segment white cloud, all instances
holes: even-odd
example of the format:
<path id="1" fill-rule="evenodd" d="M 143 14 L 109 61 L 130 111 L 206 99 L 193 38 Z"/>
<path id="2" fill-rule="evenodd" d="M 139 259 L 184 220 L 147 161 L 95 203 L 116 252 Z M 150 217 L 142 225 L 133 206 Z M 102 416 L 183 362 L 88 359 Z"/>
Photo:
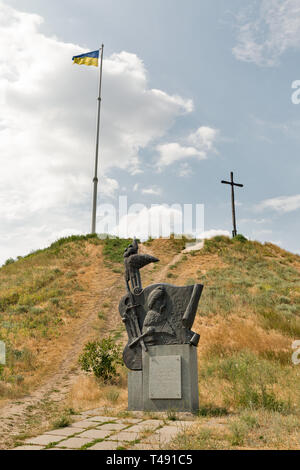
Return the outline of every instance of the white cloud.
<path id="1" fill-rule="evenodd" d="M 144 194 L 151 195 L 160 195 L 162 191 L 160 190 L 162 189 L 156 186 L 152 186 L 152 187 L 142 189 L 142 191 L 140 191 Z"/>
<path id="2" fill-rule="evenodd" d="M 189 165 L 188 163 L 184 162 L 180 164 L 178 170 L 178 176 L 183 177 L 187 177 L 191 175 L 192 174 L 192 170 Z"/>
<path id="3" fill-rule="evenodd" d="M 195 132 L 190 134 L 187 140 L 203 153 L 206 156 L 210 152 L 215 151 L 214 146 L 215 141 L 217 136 L 217 130 L 206 126 L 200 126 Z"/>
<path id="4" fill-rule="evenodd" d="M 169 143 L 158 145 L 157 149 L 160 154 L 158 165 L 161 166 L 167 166 L 179 160 L 184 159 L 188 157 L 196 157 L 201 160 L 207 157 L 201 152 L 194 147 L 188 146 L 190 147 L 184 147 L 178 143 L 172 142 L 174 143 Z"/>
<path id="5" fill-rule="evenodd" d="M 238 27 L 237 44 L 233 49 L 233 53 L 238 60 L 249 62 L 253 62 L 261 66 L 273 66 L 277 64 L 281 55 L 289 48 L 300 49 L 300 5 L 299 0 L 261 0 L 253 3 L 241 12 L 238 16 Z"/>
<path id="6" fill-rule="evenodd" d="M 294 211 L 300 209 L 300 194 L 292 196 L 284 196 L 267 199 L 263 201 L 256 206 L 256 210 L 261 211 L 267 209 L 271 209 L 282 213 L 286 213 Z"/>
<path id="7" fill-rule="evenodd" d="M 212 238 L 216 236 L 231 236 L 229 232 L 229 231 L 221 229 L 209 229 L 211 230 L 204 231 L 197 236 L 197 238 L 202 239 L 208 239 Z"/>
<path id="8" fill-rule="evenodd" d="M 263 218 L 259 219 L 247 218 L 241 218 L 240 220 L 239 218 L 239 223 L 242 224 L 266 224 L 271 222 L 271 220 L 269 219 Z"/>
<path id="9" fill-rule="evenodd" d="M 201 126 L 193 133 L 192 133 L 184 140 L 183 144 L 176 142 L 161 144 L 156 147 L 159 153 L 159 158 L 156 165 L 160 168 L 170 165 L 177 161 L 184 159 L 193 157 L 199 160 L 207 159 L 209 153 L 216 152 L 214 146 L 218 131 L 215 129 L 205 126 Z"/>
<path id="10" fill-rule="evenodd" d="M 105 196 L 113 197 L 119 188 L 119 183 L 114 179 L 107 177 L 100 177 L 99 180 L 98 184 L 98 188 L 100 192 L 100 197 L 102 192 Z"/>
<path id="11" fill-rule="evenodd" d="M 0 121 L 1 163 L 0 184 L 0 218 L 1 260 L 26 249 L 37 248 L 44 242 L 47 233 L 38 231 L 39 226 L 45 226 L 49 235 L 66 230 L 89 231 L 95 136 L 96 102 L 99 70 L 93 67 L 72 65 L 72 55 L 87 51 L 78 45 L 63 42 L 54 37 L 47 37 L 38 30 L 44 19 L 37 15 L 20 12 L 0 1 L 0 98 L 1 114 Z M 109 176 L 109 171 L 114 168 L 120 168 L 135 174 L 141 172 L 139 151 L 162 138 L 178 117 L 193 110 L 193 101 L 177 96 L 172 96 L 161 90 L 149 89 L 147 81 L 147 71 L 141 59 L 136 55 L 124 51 L 104 58 L 99 167 L 100 171 L 99 189 L 101 196 L 113 196 L 118 189 L 118 182 Z M 36 230 L 35 234 L 16 248 L 17 241 L 14 237 L 6 238 L 6 232 L 18 233 L 20 238 Z"/>

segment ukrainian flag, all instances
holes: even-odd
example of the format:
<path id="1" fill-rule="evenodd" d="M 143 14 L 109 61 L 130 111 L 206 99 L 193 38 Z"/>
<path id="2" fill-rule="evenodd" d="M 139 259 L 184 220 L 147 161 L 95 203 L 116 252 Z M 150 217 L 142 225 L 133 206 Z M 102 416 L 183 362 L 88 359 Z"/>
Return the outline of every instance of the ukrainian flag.
<path id="1" fill-rule="evenodd" d="M 88 66 L 92 65 L 97 67 L 98 65 L 99 54 L 99 50 L 95 50 L 97 51 L 94 51 L 75 56 L 72 57 L 73 63 L 76 63 L 80 65 L 88 65 Z"/>

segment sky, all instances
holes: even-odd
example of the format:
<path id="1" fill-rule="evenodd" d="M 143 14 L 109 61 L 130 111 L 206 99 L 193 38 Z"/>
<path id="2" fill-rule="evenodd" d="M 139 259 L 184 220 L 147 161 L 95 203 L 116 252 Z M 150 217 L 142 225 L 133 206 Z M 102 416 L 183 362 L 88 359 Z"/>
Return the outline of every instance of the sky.
<path id="1" fill-rule="evenodd" d="M 103 80 L 101 113 L 98 209 L 97 228 L 102 227 L 104 218 L 100 208 L 116 207 L 115 234 L 127 221 L 130 235 L 142 236 L 146 218 L 151 214 L 156 219 L 173 213 L 172 205 L 204 204 L 204 226 L 200 236 L 230 235 L 232 229 L 230 187 L 221 183 L 233 170 L 235 180 L 245 186 L 236 190 L 237 231 L 250 239 L 275 243 L 291 252 L 300 253 L 300 164 L 300 38 L 300 0 L 202 0 L 62 0 L 0 0 L 0 263 L 43 247 L 63 236 L 90 232 L 99 68 L 73 65 L 72 56 L 97 49 L 104 43 Z M 133 214 L 118 218 L 119 196 L 128 198 L 128 206 L 136 204 Z"/>

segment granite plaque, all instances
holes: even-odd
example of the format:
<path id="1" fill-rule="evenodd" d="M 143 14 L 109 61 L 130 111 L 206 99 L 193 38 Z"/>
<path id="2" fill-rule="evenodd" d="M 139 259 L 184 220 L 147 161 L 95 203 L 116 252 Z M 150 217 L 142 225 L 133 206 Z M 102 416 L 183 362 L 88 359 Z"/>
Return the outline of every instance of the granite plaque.
<path id="1" fill-rule="evenodd" d="M 150 357 L 149 372 L 149 396 L 150 400 L 155 399 L 182 399 L 181 374 L 181 356 L 177 355 L 171 356 L 158 356 Z"/>

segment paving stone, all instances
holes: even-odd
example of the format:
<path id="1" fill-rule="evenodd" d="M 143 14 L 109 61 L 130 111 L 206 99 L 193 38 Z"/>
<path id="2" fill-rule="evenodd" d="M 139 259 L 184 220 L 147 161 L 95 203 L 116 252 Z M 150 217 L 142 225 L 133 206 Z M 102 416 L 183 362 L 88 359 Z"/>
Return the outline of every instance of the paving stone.
<path id="1" fill-rule="evenodd" d="M 177 436 L 180 431 L 181 430 L 177 427 L 173 426 L 164 426 L 164 427 L 158 430 L 153 434 L 151 434 L 147 436 L 143 439 L 141 443 L 146 443 L 152 445 L 150 446 L 156 445 L 160 446 L 168 442 L 174 438 L 176 436 Z"/>
<path id="2" fill-rule="evenodd" d="M 114 450 L 118 447 L 120 447 L 120 443 L 112 441 L 105 441 L 97 443 L 93 446 L 88 448 L 87 450 Z"/>
<path id="3" fill-rule="evenodd" d="M 133 441 L 137 439 L 140 433 L 132 432 L 121 431 L 120 433 L 114 434 L 109 437 L 109 440 L 120 441 Z"/>
<path id="4" fill-rule="evenodd" d="M 92 410 L 86 410 L 80 413 L 83 416 L 99 416 L 104 411 L 103 407 L 99 407 L 101 408 L 90 409 Z"/>
<path id="5" fill-rule="evenodd" d="M 59 443 L 56 447 L 64 447 L 72 449 L 79 449 L 84 445 L 92 441 L 91 440 L 90 438 L 73 437 L 73 438 L 68 439 Z"/>
<path id="6" fill-rule="evenodd" d="M 147 426 L 142 425 L 142 423 L 138 423 L 140 424 L 134 425 L 125 429 L 124 432 L 131 432 L 140 433 L 145 431 L 146 430 L 150 429 L 154 431 L 155 429 L 155 427 Z"/>
<path id="7" fill-rule="evenodd" d="M 123 429 L 128 426 L 128 424 L 116 423 L 108 423 L 97 427 L 97 429 L 104 430 L 118 431 Z"/>
<path id="8" fill-rule="evenodd" d="M 64 427 L 66 428 L 61 428 L 56 430 L 48 431 L 47 430 L 46 434 L 60 436 L 65 436 L 67 437 L 76 433 L 82 432 L 86 430 L 84 428 L 70 427 Z"/>
<path id="9" fill-rule="evenodd" d="M 105 422 L 112 421 L 116 421 L 117 419 L 116 417 L 112 417 L 98 416 L 94 416 L 90 417 L 86 420 L 90 422 L 90 421 L 94 422 L 93 421 Z"/>
<path id="10" fill-rule="evenodd" d="M 140 422 L 143 420 L 140 418 L 122 418 L 121 421 L 122 423 L 135 424 Z"/>
<path id="11" fill-rule="evenodd" d="M 155 434 L 160 437 L 159 438 L 161 442 L 166 442 L 170 440 L 174 437 L 179 433 L 180 433 L 180 429 L 178 427 L 174 426 L 166 426 L 156 431 Z"/>
<path id="12" fill-rule="evenodd" d="M 87 428 L 92 427 L 97 425 L 92 422 L 87 420 L 83 420 L 71 424 L 72 427 L 77 428 Z"/>
<path id="13" fill-rule="evenodd" d="M 160 426 L 164 424 L 164 421 L 156 419 L 149 419 L 141 422 L 140 424 L 150 427 L 156 427 Z"/>
<path id="14" fill-rule="evenodd" d="M 137 432 L 139 433 L 149 429 L 155 429 L 161 425 L 163 424 L 163 422 L 156 420 L 146 420 L 130 427 L 128 430 L 130 432 Z"/>
<path id="15" fill-rule="evenodd" d="M 43 446 L 45 446 L 53 442 L 58 442 L 65 438 L 62 436 L 57 436 L 45 434 L 32 438 L 28 439 L 25 441 L 26 443 L 35 444 Z"/>
<path id="16" fill-rule="evenodd" d="M 78 437 L 90 438 L 90 440 L 99 439 L 103 439 L 111 434 L 111 432 L 107 430 L 93 429 L 92 430 L 88 430 L 80 434 Z"/>
<path id="17" fill-rule="evenodd" d="M 19 446 L 11 450 L 41 450 L 45 447 L 42 446 L 34 445 L 26 445 L 22 446 Z"/>

